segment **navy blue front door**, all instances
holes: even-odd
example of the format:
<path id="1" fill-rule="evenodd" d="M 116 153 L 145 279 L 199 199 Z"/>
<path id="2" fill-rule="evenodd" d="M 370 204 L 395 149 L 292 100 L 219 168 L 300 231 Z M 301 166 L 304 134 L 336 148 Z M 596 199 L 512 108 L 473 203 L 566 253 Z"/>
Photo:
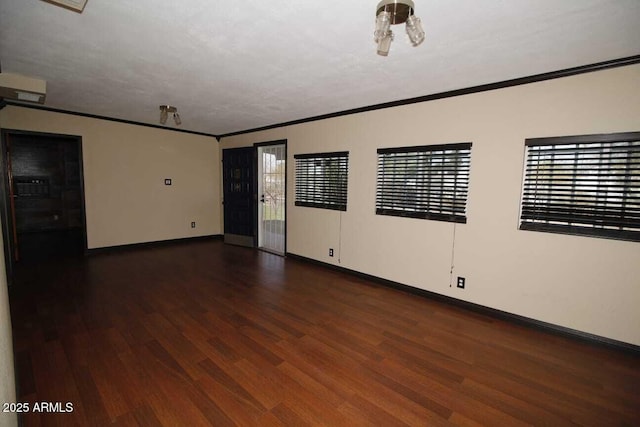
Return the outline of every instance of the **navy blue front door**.
<path id="1" fill-rule="evenodd" d="M 235 244 L 250 246 L 255 246 L 256 225 L 255 212 L 255 185 L 256 181 L 254 160 L 255 152 L 255 147 L 246 147 L 248 148 L 223 149 L 223 192 L 224 214 L 224 228 L 225 242 Z"/>

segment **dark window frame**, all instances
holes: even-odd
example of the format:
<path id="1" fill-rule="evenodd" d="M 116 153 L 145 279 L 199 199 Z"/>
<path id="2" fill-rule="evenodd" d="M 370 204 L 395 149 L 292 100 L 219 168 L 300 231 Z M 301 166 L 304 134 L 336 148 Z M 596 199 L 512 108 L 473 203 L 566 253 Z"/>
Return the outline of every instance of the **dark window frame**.
<path id="1" fill-rule="evenodd" d="M 472 142 L 377 149 L 378 163 L 376 194 L 376 214 L 460 223 L 467 223 L 466 210 L 469 183 Z"/>
<path id="2" fill-rule="evenodd" d="M 640 131 L 620 133 L 525 139 L 525 165 L 520 204 L 520 229 L 525 230 L 634 241 L 640 241 Z M 551 157 L 551 163 L 544 164 L 546 169 L 542 169 L 543 163 Z M 574 159 L 571 165 L 570 154 Z"/>
<path id="3" fill-rule="evenodd" d="M 294 155 L 295 163 L 295 206 L 309 207 L 333 210 L 347 211 L 348 172 L 349 156 L 349 151 L 301 154 Z M 326 173 L 327 167 L 335 167 L 338 173 L 331 179 Z M 321 173 L 311 174 L 311 167 L 322 167 Z"/>

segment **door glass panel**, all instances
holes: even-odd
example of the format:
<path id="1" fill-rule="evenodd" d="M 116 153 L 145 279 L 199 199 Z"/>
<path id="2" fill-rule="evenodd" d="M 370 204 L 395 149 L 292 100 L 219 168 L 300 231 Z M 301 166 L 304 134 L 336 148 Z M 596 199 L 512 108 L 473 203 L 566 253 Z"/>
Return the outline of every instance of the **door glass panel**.
<path id="1" fill-rule="evenodd" d="M 259 231 L 259 247 L 271 251 L 281 254 L 285 253 L 285 202 L 286 150 L 284 144 L 259 147 L 258 153 L 259 165 L 259 190 L 260 200 L 258 205 Z"/>

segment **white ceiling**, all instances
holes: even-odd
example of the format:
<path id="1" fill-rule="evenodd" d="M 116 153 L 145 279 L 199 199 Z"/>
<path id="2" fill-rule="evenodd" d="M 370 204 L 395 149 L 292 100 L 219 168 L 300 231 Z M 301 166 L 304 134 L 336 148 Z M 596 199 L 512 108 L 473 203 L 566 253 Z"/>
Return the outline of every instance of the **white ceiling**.
<path id="1" fill-rule="evenodd" d="M 3 72 L 17 73 L 47 80 L 47 107 L 158 125 L 160 103 L 176 105 L 183 120 L 182 129 L 217 134 L 223 134 L 376 104 L 500 81 L 640 54 L 640 0 L 416 0 L 416 15 L 421 17 L 428 38 L 420 47 L 410 47 L 402 26 L 393 27 L 396 37 L 388 57 L 379 57 L 372 39 L 377 0 L 325 0 L 321 1 L 263 0 L 89 0 L 82 15 L 39 0 L 0 0 L 0 62 Z"/>

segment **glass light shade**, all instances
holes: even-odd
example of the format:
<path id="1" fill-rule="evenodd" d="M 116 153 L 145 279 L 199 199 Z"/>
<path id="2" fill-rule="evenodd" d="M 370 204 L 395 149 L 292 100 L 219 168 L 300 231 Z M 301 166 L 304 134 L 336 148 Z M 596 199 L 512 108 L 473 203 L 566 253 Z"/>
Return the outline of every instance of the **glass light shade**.
<path id="1" fill-rule="evenodd" d="M 176 125 L 179 126 L 183 123 L 182 122 L 180 117 L 178 113 L 174 113 L 173 117 Z"/>
<path id="2" fill-rule="evenodd" d="M 377 43 L 387 35 L 390 30 L 391 22 L 391 12 L 382 11 L 377 15 L 376 20 L 376 28 L 374 34 L 374 41 Z"/>
<path id="3" fill-rule="evenodd" d="M 168 114 L 167 109 L 161 109 L 160 122 L 160 123 L 164 125 L 166 122 L 168 118 Z"/>
<path id="4" fill-rule="evenodd" d="M 416 17 L 414 14 L 408 17 L 406 24 L 406 31 L 413 46 L 417 46 L 423 42 L 425 38 L 425 33 L 422 27 L 420 18 Z"/>
<path id="5" fill-rule="evenodd" d="M 392 40 L 393 40 L 393 35 L 392 31 L 389 30 L 383 37 L 379 39 L 378 44 L 377 50 L 377 54 L 383 56 L 388 56 Z"/>

